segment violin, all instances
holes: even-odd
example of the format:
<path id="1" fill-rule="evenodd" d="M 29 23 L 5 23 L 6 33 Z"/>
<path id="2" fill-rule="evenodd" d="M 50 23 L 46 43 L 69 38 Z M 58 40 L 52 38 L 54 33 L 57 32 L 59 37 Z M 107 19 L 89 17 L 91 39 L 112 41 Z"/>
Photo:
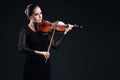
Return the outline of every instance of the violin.
<path id="1" fill-rule="evenodd" d="M 37 26 L 37 30 L 40 32 L 47 33 L 53 31 L 55 28 L 56 31 L 60 31 L 64 32 L 68 26 L 68 24 L 66 24 L 61 21 L 51 22 L 47 20 L 42 20 L 42 22 L 40 22 Z M 82 26 L 80 26 L 75 24 L 75 25 L 72 26 L 75 27 L 80 27 L 82 30 Z"/>

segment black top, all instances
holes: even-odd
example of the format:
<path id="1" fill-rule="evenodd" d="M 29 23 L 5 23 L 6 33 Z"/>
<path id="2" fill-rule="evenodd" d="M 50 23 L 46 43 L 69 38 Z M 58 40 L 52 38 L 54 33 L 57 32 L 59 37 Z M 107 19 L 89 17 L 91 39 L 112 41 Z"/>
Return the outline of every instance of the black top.
<path id="1" fill-rule="evenodd" d="M 20 32 L 19 39 L 19 45 L 18 43 L 19 52 L 20 52 L 31 55 L 35 55 L 34 52 L 34 50 L 45 51 L 47 51 L 50 41 L 50 40 L 52 33 L 52 32 L 46 35 L 40 34 L 42 33 L 32 31 L 29 27 L 24 27 L 26 28 L 22 28 Z M 51 47 L 55 49 L 57 49 L 62 43 L 65 36 L 63 33 L 64 32 L 60 32 L 62 33 L 62 36 L 57 39 L 58 40 L 53 39 L 52 46 Z"/>
<path id="2" fill-rule="evenodd" d="M 50 41 L 50 40 L 52 33 L 53 32 L 51 32 L 46 35 L 44 35 L 39 32 L 36 32 L 32 31 L 28 26 L 23 28 L 22 28 L 20 32 L 19 38 L 19 42 L 18 47 L 20 53 L 26 54 L 25 62 L 24 71 L 24 80 L 35 80 L 42 78 L 44 74 L 44 80 L 51 80 L 47 78 L 49 77 L 47 76 L 51 76 L 48 74 L 50 73 L 49 70 L 50 72 L 49 68 L 50 70 L 49 65 L 49 59 L 47 63 L 45 63 L 45 59 L 43 55 L 41 55 L 34 53 L 34 50 L 45 51 L 47 51 Z M 59 33 L 63 35 L 61 36 L 60 37 L 56 39 L 54 37 L 52 44 L 52 46 L 51 47 L 55 49 L 57 49 L 62 44 L 64 37 L 65 39 L 65 34 L 64 36 L 63 32 L 61 32 Z M 32 74 L 33 73 L 35 74 Z M 39 75 L 39 78 L 38 77 Z M 46 78 L 48 79 L 45 79 Z"/>

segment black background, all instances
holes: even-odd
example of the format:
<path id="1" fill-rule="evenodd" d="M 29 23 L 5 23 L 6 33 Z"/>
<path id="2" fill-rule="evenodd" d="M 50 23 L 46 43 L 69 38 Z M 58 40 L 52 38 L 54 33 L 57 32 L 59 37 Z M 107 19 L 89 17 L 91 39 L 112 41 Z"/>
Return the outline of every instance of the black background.
<path id="1" fill-rule="evenodd" d="M 22 80 L 22 75 L 24 59 L 24 55 L 19 54 L 17 44 L 18 46 L 18 41 L 19 31 L 22 27 L 28 23 L 28 19 L 26 17 L 24 13 L 25 7 L 30 3 L 37 3 L 41 7 L 43 14 L 43 18 L 52 21 L 60 20 L 66 23 L 77 24 L 82 25 L 84 26 L 83 30 L 76 28 L 75 28 L 68 34 L 66 39 L 63 44 L 58 50 L 54 51 L 51 57 L 52 70 L 51 74 L 52 78 L 52 80 L 119 80 L 120 78 L 120 58 L 119 60 L 120 52 L 120 34 L 119 36 L 120 31 L 119 14 L 120 14 L 119 9 L 119 2 L 115 0 L 108 1 L 106 0 L 94 0 L 96 1 L 90 0 L 37 0 L 23 0 L 25 1 L 20 0 L 12 1 L 13 0 L 6 1 L 4 0 L 4 1 L 0 3 L 0 38 L 0 46 L 1 44 L 0 51 L 0 80 Z"/>

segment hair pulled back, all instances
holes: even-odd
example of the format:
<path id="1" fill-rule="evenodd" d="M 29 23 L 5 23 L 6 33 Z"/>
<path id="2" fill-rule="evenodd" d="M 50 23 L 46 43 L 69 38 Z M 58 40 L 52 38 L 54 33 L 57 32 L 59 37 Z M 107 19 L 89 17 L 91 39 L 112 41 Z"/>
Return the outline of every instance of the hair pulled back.
<path id="1" fill-rule="evenodd" d="M 25 13 L 28 18 L 33 14 L 33 10 L 37 7 L 40 7 L 38 5 L 34 4 L 30 4 L 26 7 L 25 12 Z"/>

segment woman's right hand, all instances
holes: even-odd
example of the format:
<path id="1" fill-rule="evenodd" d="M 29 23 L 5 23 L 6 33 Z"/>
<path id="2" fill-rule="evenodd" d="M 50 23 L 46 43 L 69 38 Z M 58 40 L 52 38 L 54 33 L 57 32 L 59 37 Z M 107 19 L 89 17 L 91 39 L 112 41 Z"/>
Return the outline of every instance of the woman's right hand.
<path id="1" fill-rule="evenodd" d="M 46 60 L 48 60 L 50 56 L 50 53 L 46 51 L 41 51 L 35 50 L 34 52 L 36 53 L 44 56 Z"/>

